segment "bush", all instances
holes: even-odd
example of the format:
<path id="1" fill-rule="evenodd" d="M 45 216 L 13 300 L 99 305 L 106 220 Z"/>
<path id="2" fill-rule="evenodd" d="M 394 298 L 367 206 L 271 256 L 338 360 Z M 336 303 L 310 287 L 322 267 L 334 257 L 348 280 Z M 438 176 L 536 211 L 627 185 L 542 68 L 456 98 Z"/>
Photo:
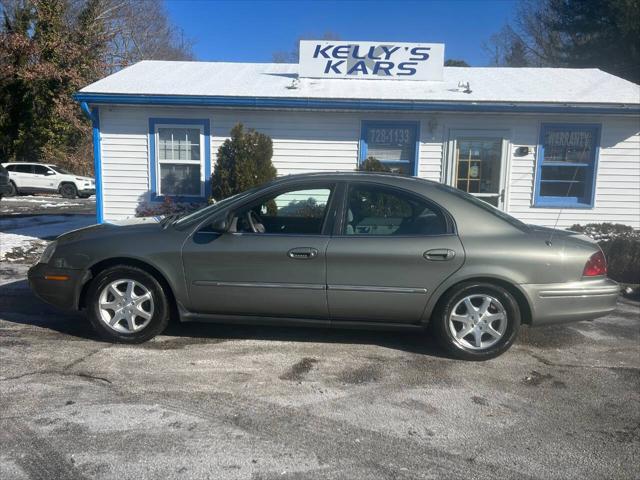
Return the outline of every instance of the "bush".
<path id="1" fill-rule="evenodd" d="M 276 178 L 277 172 L 272 163 L 273 148 L 272 141 L 268 136 L 253 130 L 244 131 L 243 125 L 239 123 L 231 131 L 230 137 L 219 147 L 216 167 L 212 179 L 212 195 L 215 200 L 220 200 L 254 187 Z"/>
<path id="2" fill-rule="evenodd" d="M 190 202 L 175 202 L 169 197 L 165 197 L 162 202 L 146 202 L 139 204 L 136 210 L 136 217 L 147 217 L 168 215 L 175 214 L 186 214 L 196 210 L 204 206 L 204 203 Z"/>
<path id="3" fill-rule="evenodd" d="M 596 240 L 607 258 L 609 277 L 617 281 L 629 284 L 640 284 L 640 232 L 636 231 L 631 227 L 619 224 L 604 223 L 598 224 L 594 223 L 583 226 L 574 224 L 569 230 L 585 234 Z"/>
<path id="4" fill-rule="evenodd" d="M 360 164 L 358 170 L 362 171 L 375 172 L 391 172 L 391 170 L 374 157 L 368 157 L 365 161 Z"/>

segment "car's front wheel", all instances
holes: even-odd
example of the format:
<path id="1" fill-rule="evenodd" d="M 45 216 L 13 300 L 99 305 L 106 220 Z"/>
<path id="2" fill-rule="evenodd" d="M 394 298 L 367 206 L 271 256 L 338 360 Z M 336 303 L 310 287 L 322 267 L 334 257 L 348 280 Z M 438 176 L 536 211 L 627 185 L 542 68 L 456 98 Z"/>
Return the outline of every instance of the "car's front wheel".
<path id="1" fill-rule="evenodd" d="M 153 276 L 138 268 L 125 266 L 116 266 L 99 273 L 92 282 L 87 293 L 87 312 L 92 325 L 102 338 L 112 342 L 127 343 L 142 343 L 161 333 L 167 326 L 169 318 L 169 308 L 167 298 L 161 285 Z"/>
<path id="2" fill-rule="evenodd" d="M 440 343 L 453 357 L 468 360 L 485 360 L 496 357 L 506 351 L 515 342 L 521 321 L 520 309 L 516 300 L 510 292 L 501 286 L 482 282 L 468 282 L 453 287 L 442 300 L 432 318 L 431 322 Z"/>
<path id="3" fill-rule="evenodd" d="M 63 198 L 72 199 L 76 198 L 77 194 L 77 189 L 75 185 L 71 183 L 65 183 L 60 186 L 60 193 Z"/>

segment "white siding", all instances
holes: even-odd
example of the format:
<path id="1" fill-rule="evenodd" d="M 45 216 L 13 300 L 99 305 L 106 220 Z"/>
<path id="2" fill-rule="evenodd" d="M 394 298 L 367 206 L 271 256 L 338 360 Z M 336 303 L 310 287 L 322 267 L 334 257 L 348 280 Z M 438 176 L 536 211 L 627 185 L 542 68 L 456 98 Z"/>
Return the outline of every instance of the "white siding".
<path id="1" fill-rule="evenodd" d="M 138 203 L 148 198 L 149 185 L 148 144 L 148 122 L 150 117 L 209 119 L 211 124 L 211 164 L 215 165 L 217 150 L 227 137 L 232 127 L 238 122 L 269 135 L 273 140 L 274 151 L 273 162 L 280 175 L 319 171 L 353 171 L 357 165 L 361 120 L 405 120 L 420 121 L 419 177 L 439 181 L 444 178 L 448 139 L 451 131 L 456 129 L 503 130 L 507 132 L 510 146 L 507 160 L 506 211 L 527 222 L 553 226 L 560 212 L 557 208 L 533 208 L 533 193 L 537 144 L 541 122 L 597 123 L 602 125 L 602 137 L 597 176 L 595 205 L 593 209 L 563 209 L 557 226 L 567 227 L 575 223 L 610 221 L 628 224 L 640 229 L 640 121 L 636 118 L 523 115 L 404 114 L 233 110 L 229 109 L 197 108 L 114 107 L 100 107 L 102 159 L 104 194 L 104 214 L 107 221 L 133 216 Z M 523 157 L 513 156 L 518 146 L 530 146 L 530 154 Z"/>
<path id="2" fill-rule="evenodd" d="M 640 121 L 630 118 L 578 119 L 562 119 L 554 118 L 548 122 L 598 123 L 602 125 L 601 144 L 596 174 L 596 190 L 593 208 L 565 209 L 533 207 L 533 194 L 536 158 L 540 119 L 530 121 L 524 120 L 518 122 L 518 128 L 514 132 L 513 146 L 510 161 L 511 167 L 508 212 L 524 221 L 553 227 L 557 223 L 558 227 L 565 228 L 577 223 L 582 224 L 604 222 L 621 223 L 640 228 Z M 525 157 L 514 157 L 513 153 L 518 146 L 531 146 L 531 154 Z"/>

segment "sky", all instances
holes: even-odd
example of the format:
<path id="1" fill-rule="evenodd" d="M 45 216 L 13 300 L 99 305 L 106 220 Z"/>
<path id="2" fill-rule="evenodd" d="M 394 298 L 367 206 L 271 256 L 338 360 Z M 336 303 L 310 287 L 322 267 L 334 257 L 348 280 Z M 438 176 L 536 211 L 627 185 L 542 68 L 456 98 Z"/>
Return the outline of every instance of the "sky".
<path id="1" fill-rule="evenodd" d="M 185 32 L 185 36 L 194 41 L 194 50 L 197 60 L 210 61 L 270 62 L 275 51 L 292 51 L 298 38 L 319 39 L 326 32 L 331 32 L 343 40 L 437 43 L 445 43 L 445 58 L 463 59 L 473 66 L 486 66 L 489 62 L 488 54 L 482 50 L 482 43 L 501 28 L 508 19 L 512 18 L 516 4 L 510 0 L 389 1 L 253 0 L 220 1 L 212 0 L 164 0 L 171 20 Z"/>

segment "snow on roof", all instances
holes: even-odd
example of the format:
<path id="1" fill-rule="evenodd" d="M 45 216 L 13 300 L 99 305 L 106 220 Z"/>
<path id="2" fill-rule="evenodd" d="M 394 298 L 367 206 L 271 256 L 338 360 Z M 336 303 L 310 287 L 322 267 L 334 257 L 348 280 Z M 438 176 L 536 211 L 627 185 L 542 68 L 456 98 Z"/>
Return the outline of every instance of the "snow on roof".
<path id="1" fill-rule="evenodd" d="M 428 81 L 373 80 L 357 79 L 324 79 L 298 78 L 298 64 L 161 61 L 142 61 L 81 89 L 82 93 L 204 96 L 334 99 L 398 100 L 460 102 L 516 102 L 587 104 L 640 104 L 640 86 L 597 69 L 537 68 L 445 67 L 443 82 Z M 471 93 L 467 93 L 458 85 L 469 81 Z"/>

